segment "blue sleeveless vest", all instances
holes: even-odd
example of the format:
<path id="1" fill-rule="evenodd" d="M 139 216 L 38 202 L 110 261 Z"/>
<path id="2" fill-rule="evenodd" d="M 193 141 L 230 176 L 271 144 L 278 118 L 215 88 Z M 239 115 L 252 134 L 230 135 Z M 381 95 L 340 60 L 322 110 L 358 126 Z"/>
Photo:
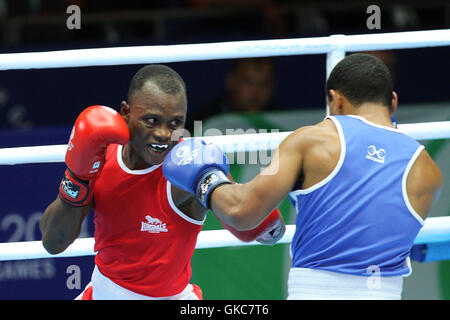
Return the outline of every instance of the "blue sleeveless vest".
<path id="1" fill-rule="evenodd" d="M 406 192 L 406 179 L 411 167 L 423 148 L 419 143 L 395 129 L 377 125 L 357 116 L 331 116 L 330 119 L 336 124 L 341 144 L 341 154 L 337 165 L 333 171 L 326 179 L 307 189 L 294 190 L 288 195 L 297 212 L 296 223 L 296 231 L 291 245 L 292 267 L 310 268 L 364 276 L 369 276 L 376 272 L 383 276 L 395 276 L 410 274 L 409 254 L 415 238 L 423 225 L 423 220 L 414 210 L 409 202 Z"/>

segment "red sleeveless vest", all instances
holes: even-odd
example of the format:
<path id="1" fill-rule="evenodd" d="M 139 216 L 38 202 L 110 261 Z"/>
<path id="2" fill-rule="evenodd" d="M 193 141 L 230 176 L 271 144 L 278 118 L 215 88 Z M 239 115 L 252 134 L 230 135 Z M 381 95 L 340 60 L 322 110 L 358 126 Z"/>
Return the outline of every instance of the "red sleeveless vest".
<path id="1" fill-rule="evenodd" d="M 195 248 L 197 237 L 202 227 L 203 222 L 192 219 L 176 208 L 172 200 L 170 183 L 163 176 L 161 164 L 142 170 L 129 170 L 122 161 L 122 146 L 110 145 L 107 150 L 105 164 L 96 181 L 94 192 L 95 218 L 95 262 L 100 272 L 117 284 L 136 293 L 156 297 L 175 295 L 182 291 L 190 281 L 191 273 L 191 258 Z"/>

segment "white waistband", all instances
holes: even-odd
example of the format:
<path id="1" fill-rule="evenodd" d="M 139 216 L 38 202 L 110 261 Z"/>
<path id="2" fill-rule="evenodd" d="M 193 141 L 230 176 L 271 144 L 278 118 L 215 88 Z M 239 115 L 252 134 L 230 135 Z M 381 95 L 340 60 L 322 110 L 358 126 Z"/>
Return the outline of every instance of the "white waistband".
<path id="1" fill-rule="evenodd" d="M 303 268 L 291 268 L 289 272 L 288 287 L 288 300 L 400 300 L 402 291 L 403 277 L 381 277 L 376 274 L 366 277 L 313 269 Z"/>
<path id="2" fill-rule="evenodd" d="M 115 283 L 105 276 L 98 270 L 97 266 L 95 266 L 92 275 L 91 281 L 93 289 L 93 300 L 198 300 L 198 298 L 193 291 L 193 286 L 189 283 L 184 290 L 178 294 L 172 296 L 162 297 L 152 297 L 139 294 L 124 288 Z"/>

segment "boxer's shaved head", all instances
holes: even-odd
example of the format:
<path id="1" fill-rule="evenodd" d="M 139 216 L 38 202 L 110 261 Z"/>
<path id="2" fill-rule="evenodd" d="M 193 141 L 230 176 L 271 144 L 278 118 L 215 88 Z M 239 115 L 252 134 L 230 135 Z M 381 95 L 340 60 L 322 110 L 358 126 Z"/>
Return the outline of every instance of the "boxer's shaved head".
<path id="1" fill-rule="evenodd" d="M 162 65 L 147 65 L 139 70 L 133 77 L 130 83 L 128 93 L 128 101 L 130 102 L 132 99 L 134 94 L 143 87 L 146 82 L 150 81 L 157 85 L 164 93 L 171 95 L 177 95 L 181 90 L 185 92 L 186 88 L 184 81 L 178 73 L 169 67 Z"/>

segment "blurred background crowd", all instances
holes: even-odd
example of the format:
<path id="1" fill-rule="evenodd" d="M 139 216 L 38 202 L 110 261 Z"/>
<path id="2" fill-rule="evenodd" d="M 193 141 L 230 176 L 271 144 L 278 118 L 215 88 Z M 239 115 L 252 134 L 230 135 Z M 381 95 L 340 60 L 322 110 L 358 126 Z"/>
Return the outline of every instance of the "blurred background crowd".
<path id="1" fill-rule="evenodd" d="M 381 28 L 369 30 L 366 25 L 369 15 L 366 11 L 373 1 L 287 0 L 129 0 L 125 1 L 87 0 L 0 0 L 0 53 L 42 51 L 68 49 L 139 45 L 163 45 L 227 41 L 326 36 L 333 34 L 354 34 L 437 29 L 450 27 L 450 2 L 437 0 L 419 1 L 380 1 L 376 3 L 381 9 Z M 178 63 L 171 64 L 187 82 L 189 103 L 189 117 L 187 127 L 192 129 L 192 120 L 202 120 L 214 114 L 227 112 L 308 109 L 324 107 L 325 55 L 305 55 L 292 57 L 275 57 L 270 59 L 224 60 Z M 102 104 L 117 108 L 121 100 L 125 99 L 129 80 L 139 66 L 126 66 L 6 71 L 0 72 L 0 129 L 28 129 L 38 126 L 64 125 L 72 123 L 79 111 L 91 104 Z M 445 70 L 450 70 L 449 47 L 441 48 L 373 52 L 386 62 L 393 74 L 401 103 L 450 101 L 450 92 L 447 88 L 448 79 Z M 65 24 L 70 14 L 65 12 L 70 5 L 78 5 L 81 13 L 80 29 L 68 29 Z"/>

